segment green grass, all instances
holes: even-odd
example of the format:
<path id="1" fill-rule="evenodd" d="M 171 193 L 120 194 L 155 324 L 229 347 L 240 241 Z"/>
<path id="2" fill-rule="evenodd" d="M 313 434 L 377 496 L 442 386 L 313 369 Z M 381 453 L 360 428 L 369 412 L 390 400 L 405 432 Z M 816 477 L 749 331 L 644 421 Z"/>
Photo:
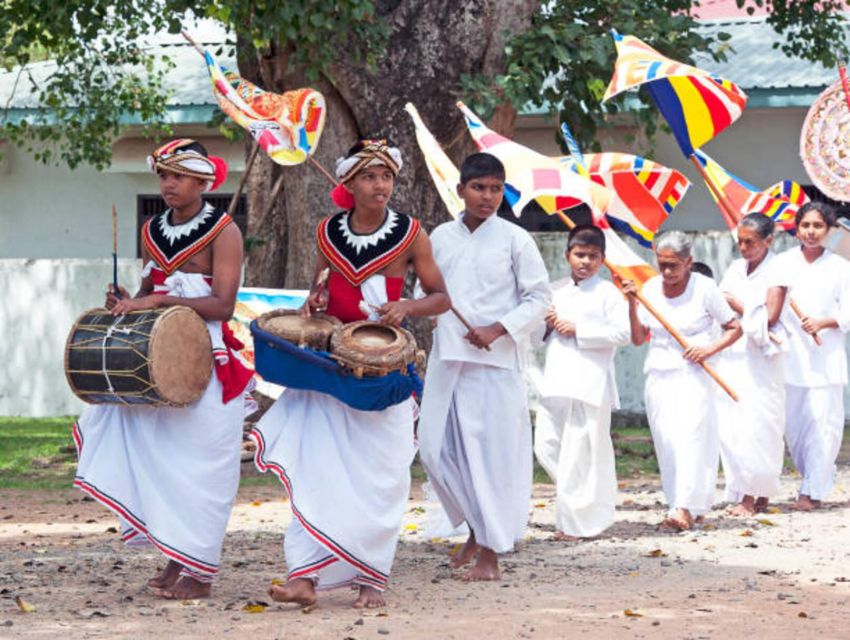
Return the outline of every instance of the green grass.
<path id="1" fill-rule="evenodd" d="M 622 480 L 647 475 L 658 475 L 659 469 L 649 429 L 641 427 L 625 427 L 612 430 L 612 436 L 615 452 L 615 461 L 618 480 Z"/>
<path id="2" fill-rule="evenodd" d="M 29 418 L 0 418 L 0 488 L 13 489 L 50 489 L 69 488 L 73 478 L 76 458 L 71 433 L 72 417 L 35 419 Z"/>

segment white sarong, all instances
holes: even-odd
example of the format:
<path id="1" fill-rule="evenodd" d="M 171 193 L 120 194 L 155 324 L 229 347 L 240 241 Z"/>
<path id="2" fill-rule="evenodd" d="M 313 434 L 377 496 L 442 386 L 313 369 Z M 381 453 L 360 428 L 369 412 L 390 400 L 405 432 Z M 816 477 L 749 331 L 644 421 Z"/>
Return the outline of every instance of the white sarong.
<path id="1" fill-rule="evenodd" d="M 532 463 L 532 433 L 526 399 L 527 391 L 522 372 L 478 363 L 438 360 L 432 352 L 422 407 L 419 436 L 421 460 L 453 526 L 467 521 L 479 544 L 498 553 L 510 551 L 525 535 L 531 491 Z"/>
<path id="2" fill-rule="evenodd" d="M 83 411 L 74 427 L 74 437 L 79 459 L 74 485 L 119 515 L 122 539 L 129 545 L 152 544 L 168 558 L 183 565 L 182 573 L 200 581 L 210 581 L 217 574 L 226 527 L 239 484 L 242 430 L 246 407 L 245 400 L 241 395 L 224 405 L 222 399 L 222 385 L 213 372 L 209 385 L 199 400 L 185 408 L 105 405 L 90 406 Z M 186 274 L 178 271 L 166 280 L 168 294 L 189 297 L 208 295 L 211 289 L 200 274 Z M 208 323 L 214 347 L 222 344 L 220 323 Z"/>
<path id="3" fill-rule="evenodd" d="M 385 590 L 395 553 L 401 521 L 409 497 L 410 479 L 409 468 L 415 452 L 413 428 L 413 400 L 408 400 L 381 411 L 358 411 L 326 394 L 304 390 L 286 389 L 257 425 L 251 436 L 257 442 L 256 465 L 262 471 L 271 471 L 279 477 L 290 497 L 293 519 L 285 535 L 284 547 L 289 579 L 310 578 L 319 590 L 354 584 Z"/>

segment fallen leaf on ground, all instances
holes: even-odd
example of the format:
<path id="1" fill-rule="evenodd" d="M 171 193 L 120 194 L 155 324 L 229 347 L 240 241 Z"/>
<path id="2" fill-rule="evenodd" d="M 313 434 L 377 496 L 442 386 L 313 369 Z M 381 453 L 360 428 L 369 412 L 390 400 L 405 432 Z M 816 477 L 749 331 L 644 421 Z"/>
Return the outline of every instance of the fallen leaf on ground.
<path id="1" fill-rule="evenodd" d="M 801 618 L 808 618 L 808 616 L 806 612 L 802 611 L 798 613 L 798 617 Z"/>
<path id="2" fill-rule="evenodd" d="M 656 558 L 661 557 L 665 557 L 668 555 L 665 553 L 660 549 L 655 549 L 645 554 L 642 555 L 645 557 Z"/>
<path id="3" fill-rule="evenodd" d="M 280 586 L 280 585 L 284 584 L 284 581 L 278 578 L 275 578 L 271 580 L 271 584 L 274 585 Z"/>
<path id="4" fill-rule="evenodd" d="M 738 534 L 742 537 L 750 537 L 754 535 L 754 534 L 752 530 L 747 529 Z"/>
<path id="5" fill-rule="evenodd" d="M 766 509 L 766 512 L 770 514 L 778 514 L 782 513 L 782 511 L 779 507 L 771 506 Z"/>
<path id="6" fill-rule="evenodd" d="M 758 523 L 765 526 L 775 526 L 774 522 L 766 518 L 762 518 L 757 520 L 757 524 Z"/>
<path id="7" fill-rule="evenodd" d="M 622 613 L 627 617 L 632 617 L 636 618 L 643 617 L 643 614 L 639 613 L 639 612 L 628 609 L 627 609 Z"/>
<path id="8" fill-rule="evenodd" d="M 535 503 L 534 507 L 537 508 L 544 508 L 546 507 L 546 503 L 544 502 L 538 502 L 540 503 Z"/>
<path id="9" fill-rule="evenodd" d="M 262 502 L 259 500 L 255 500 L 251 502 L 251 506 L 252 506 L 256 507 L 261 506 Z"/>
<path id="10" fill-rule="evenodd" d="M 457 545 L 453 546 L 449 553 L 452 556 L 457 555 L 455 554 L 459 553 L 462 548 L 463 544 L 455 544 Z"/>
<path id="11" fill-rule="evenodd" d="M 250 613 L 261 613 L 268 607 L 267 603 L 259 601 L 250 601 L 244 605 L 240 610 Z"/>
<path id="12" fill-rule="evenodd" d="M 26 613 L 32 613 L 37 611 L 36 607 L 19 596 L 15 596 L 15 601 L 21 612 Z"/>

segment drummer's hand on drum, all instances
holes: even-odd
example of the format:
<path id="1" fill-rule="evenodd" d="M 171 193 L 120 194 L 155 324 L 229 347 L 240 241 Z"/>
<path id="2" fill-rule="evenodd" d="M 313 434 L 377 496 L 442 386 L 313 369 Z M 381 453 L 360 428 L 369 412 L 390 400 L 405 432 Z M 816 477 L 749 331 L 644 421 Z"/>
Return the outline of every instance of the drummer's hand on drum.
<path id="1" fill-rule="evenodd" d="M 315 291 L 310 292 L 305 303 L 301 308 L 301 317 L 310 317 L 313 312 L 325 311 L 328 303 L 328 295 L 326 290 L 322 287 Z"/>
<path id="2" fill-rule="evenodd" d="M 380 315 L 379 322 L 389 325 L 400 326 L 408 314 L 409 300 L 398 300 L 400 301 L 389 302 L 379 306 L 377 310 Z"/>
<path id="3" fill-rule="evenodd" d="M 115 295 L 114 286 L 112 283 L 108 283 L 106 296 L 105 307 L 111 310 L 118 301 L 120 299 Z M 130 298 L 130 295 L 125 288 L 119 285 L 118 290 L 121 299 L 126 299 Z"/>
<path id="4" fill-rule="evenodd" d="M 118 316 L 133 311 L 145 310 L 150 309 L 154 309 L 160 306 L 160 301 L 164 296 L 154 294 L 136 298 L 127 297 L 117 301 L 111 310 L 112 316 Z"/>

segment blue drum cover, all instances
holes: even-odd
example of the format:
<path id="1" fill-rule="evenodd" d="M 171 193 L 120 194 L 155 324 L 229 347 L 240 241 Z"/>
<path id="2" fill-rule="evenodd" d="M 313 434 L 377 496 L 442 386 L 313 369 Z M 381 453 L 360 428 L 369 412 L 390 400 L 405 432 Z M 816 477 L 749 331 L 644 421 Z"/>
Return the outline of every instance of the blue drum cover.
<path id="1" fill-rule="evenodd" d="M 408 376 L 394 370 L 385 376 L 358 378 L 345 370 L 327 353 L 299 347 L 292 343 L 261 329 L 255 320 L 249 325 L 254 341 L 255 368 L 264 380 L 290 388 L 315 391 L 328 394 L 355 409 L 366 411 L 380 411 L 403 401 L 415 394 L 421 398 L 423 384 L 413 364 L 408 365 Z"/>

